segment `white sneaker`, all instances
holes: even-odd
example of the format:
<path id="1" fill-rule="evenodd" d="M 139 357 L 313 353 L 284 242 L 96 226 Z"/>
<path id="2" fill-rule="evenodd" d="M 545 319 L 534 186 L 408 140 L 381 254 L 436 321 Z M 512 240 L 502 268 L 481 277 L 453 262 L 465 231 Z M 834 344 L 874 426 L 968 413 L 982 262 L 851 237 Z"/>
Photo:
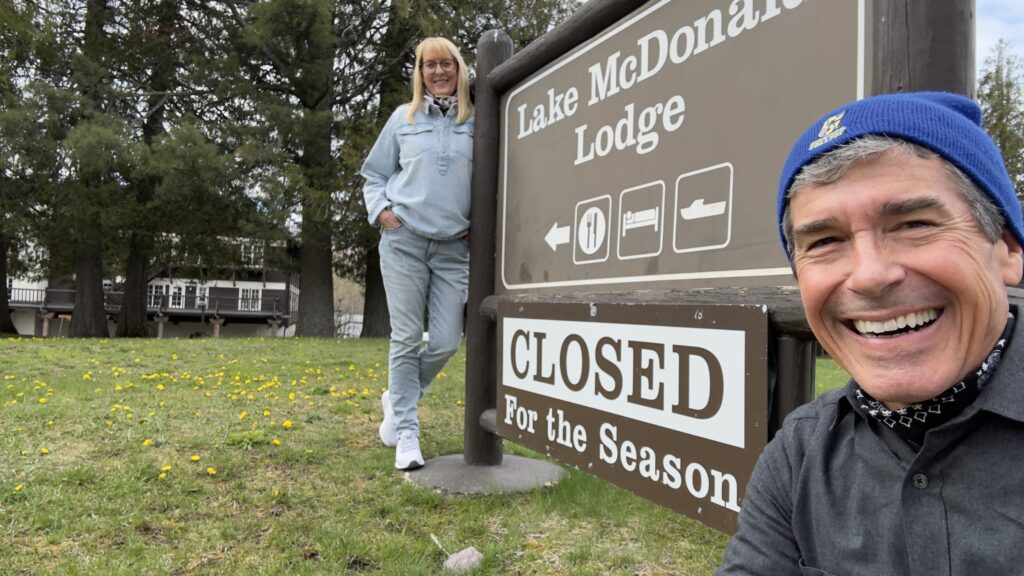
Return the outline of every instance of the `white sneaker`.
<path id="1" fill-rule="evenodd" d="M 416 433 L 409 431 L 404 431 L 398 435 L 395 462 L 395 468 L 401 470 L 410 470 L 419 468 L 424 465 L 424 460 L 419 445 L 418 437 Z"/>
<path id="2" fill-rule="evenodd" d="M 395 421 L 389 397 L 389 391 L 386 391 L 382 394 L 381 399 L 383 414 L 383 420 L 379 427 L 379 436 L 382 442 L 385 446 L 394 447 L 397 443 L 397 434 L 395 426 Z"/>

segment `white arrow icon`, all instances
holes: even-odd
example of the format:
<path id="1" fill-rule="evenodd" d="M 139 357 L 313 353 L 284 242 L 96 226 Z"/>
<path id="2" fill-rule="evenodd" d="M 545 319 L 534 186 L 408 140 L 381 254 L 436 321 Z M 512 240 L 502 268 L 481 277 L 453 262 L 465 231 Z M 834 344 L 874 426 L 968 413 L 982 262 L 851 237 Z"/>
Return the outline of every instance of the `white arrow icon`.
<path id="1" fill-rule="evenodd" d="M 550 246 L 553 251 L 557 251 L 557 247 L 562 244 L 567 244 L 570 240 L 570 226 L 559 227 L 556 221 L 544 237 L 545 242 Z"/>

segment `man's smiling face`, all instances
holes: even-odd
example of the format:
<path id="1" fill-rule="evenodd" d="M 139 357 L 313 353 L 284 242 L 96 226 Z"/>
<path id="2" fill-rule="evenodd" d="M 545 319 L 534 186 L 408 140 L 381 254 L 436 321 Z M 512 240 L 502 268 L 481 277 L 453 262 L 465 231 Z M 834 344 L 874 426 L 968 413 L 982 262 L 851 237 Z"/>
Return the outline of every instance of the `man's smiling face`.
<path id="1" fill-rule="evenodd" d="M 868 393 L 895 409 L 936 396 L 979 365 L 995 344 L 1005 324 L 1008 305 L 1005 286 L 1020 282 L 1022 266 L 1021 247 L 1009 232 L 993 244 L 985 238 L 940 158 L 921 159 L 900 148 L 856 163 L 836 183 L 804 187 L 790 199 L 789 208 L 794 231 L 793 261 L 808 323 L 822 346 Z"/>

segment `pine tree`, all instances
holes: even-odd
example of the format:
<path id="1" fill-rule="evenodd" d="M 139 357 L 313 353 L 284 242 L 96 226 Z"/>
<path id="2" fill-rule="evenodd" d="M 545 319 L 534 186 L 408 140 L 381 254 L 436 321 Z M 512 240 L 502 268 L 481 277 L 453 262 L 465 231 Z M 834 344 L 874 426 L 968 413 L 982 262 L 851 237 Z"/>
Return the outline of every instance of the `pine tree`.
<path id="1" fill-rule="evenodd" d="M 1024 91 L 1024 64 L 1019 56 L 1015 55 L 1009 42 L 1001 38 L 986 59 L 983 67 L 978 90 L 978 98 L 984 113 L 984 126 L 1001 151 L 1008 171 L 1020 198 L 1024 192 Z"/>

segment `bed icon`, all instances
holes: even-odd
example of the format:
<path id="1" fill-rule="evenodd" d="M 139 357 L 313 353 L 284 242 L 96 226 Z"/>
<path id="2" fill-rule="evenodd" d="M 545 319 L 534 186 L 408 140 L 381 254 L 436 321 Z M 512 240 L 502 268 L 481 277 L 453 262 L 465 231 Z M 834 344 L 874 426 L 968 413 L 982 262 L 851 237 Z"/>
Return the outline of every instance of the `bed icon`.
<path id="1" fill-rule="evenodd" d="M 628 211 L 623 214 L 622 231 L 622 236 L 625 237 L 628 230 L 644 227 L 653 227 L 655 233 L 659 231 L 660 217 L 659 219 L 660 206 L 654 208 L 638 211 Z"/>
<path id="2" fill-rule="evenodd" d="M 617 257 L 621 260 L 656 257 L 662 252 L 665 210 L 665 185 L 663 181 L 656 181 L 625 189 L 619 194 L 618 209 Z"/>

